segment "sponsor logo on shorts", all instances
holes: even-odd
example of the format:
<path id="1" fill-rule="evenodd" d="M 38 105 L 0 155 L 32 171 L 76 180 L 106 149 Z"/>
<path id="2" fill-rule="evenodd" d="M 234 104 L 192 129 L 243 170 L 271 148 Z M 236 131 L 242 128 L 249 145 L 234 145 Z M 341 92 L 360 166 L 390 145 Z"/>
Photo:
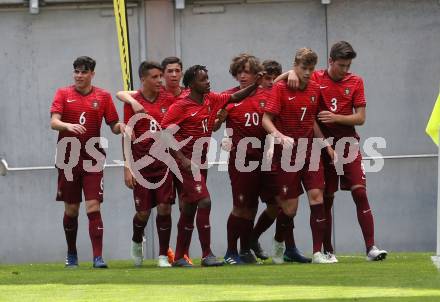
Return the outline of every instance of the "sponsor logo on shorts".
<path id="1" fill-rule="evenodd" d="M 363 214 L 369 213 L 367 212 L 371 212 L 371 209 L 367 209 L 369 210 L 365 210 L 364 209 Z"/>
<path id="2" fill-rule="evenodd" d="M 195 187 L 195 190 L 198 192 L 196 193 L 201 193 L 202 189 L 202 186 L 199 184 L 198 183 Z"/>

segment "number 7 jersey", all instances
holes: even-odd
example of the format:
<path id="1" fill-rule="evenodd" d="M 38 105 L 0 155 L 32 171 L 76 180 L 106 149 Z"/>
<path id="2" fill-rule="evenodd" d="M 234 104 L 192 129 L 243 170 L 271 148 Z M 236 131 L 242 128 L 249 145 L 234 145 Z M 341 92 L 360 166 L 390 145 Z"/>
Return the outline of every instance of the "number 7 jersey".
<path id="1" fill-rule="evenodd" d="M 349 73 L 340 81 L 336 82 L 331 79 L 326 69 L 313 72 L 312 79 L 319 84 L 323 101 L 320 103 L 319 111 L 327 111 L 341 115 L 349 115 L 353 114 L 353 109 L 366 106 L 366 101 L 364 93 L 364 87 L 362 79 L 359 76 Z M 326 137 L 334 137 L 337 139 L 344 137 L 352 137 L 359 138 L 354 126 L 350 126 L 333 123 L 325 124 L 320 123 L 321 130 Z"/>
<path id="2" fill-rule="evenodd" d="M 313 138 L 313 127 L 321 100 L 319 85 L 315 81 L 310 81 L 304 90 L 292 90 L 287 87 L 286 81 L 280 81 L 275 84 L 272 89 L 272 93 L 265 111 L 276 116 L 275 125 L 282 134 L 296 139 L 301 138 Z"/>

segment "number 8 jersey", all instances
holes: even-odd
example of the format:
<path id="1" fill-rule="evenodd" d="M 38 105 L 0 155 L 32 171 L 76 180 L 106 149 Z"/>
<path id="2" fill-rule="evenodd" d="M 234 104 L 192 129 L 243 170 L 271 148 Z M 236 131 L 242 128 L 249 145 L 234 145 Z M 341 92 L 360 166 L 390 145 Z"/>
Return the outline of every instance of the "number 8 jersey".
<path id="1" fill-rule="evenodd" d="M 352 115 L 354 108 L 365 107 L 366 103 L 363 81 L 359 76 L 349 73 L 340 81 L 336 82 L 331 79 L 326 69 L 313 72 L 312 79 L 319 84 L 323 101 L 320 103 L 319 111 L 328 111 L 336 114 L 345 115 Z M 337 139 L 344 137 L 352 137 L 359 138 L 354 126 L 350 126 L 333 123 L 325 124 L 320 123 L 321 130 L 326 137 L 334 137 Z"/>

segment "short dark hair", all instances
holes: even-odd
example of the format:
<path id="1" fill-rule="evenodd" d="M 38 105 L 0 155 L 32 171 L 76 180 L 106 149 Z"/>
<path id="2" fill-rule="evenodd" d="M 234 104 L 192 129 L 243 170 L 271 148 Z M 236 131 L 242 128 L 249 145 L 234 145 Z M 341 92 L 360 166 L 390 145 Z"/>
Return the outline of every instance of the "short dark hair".
<path id="1" fill-rule="evenodd" d="M 339 41 L 334 44 L 331 48 L 330 53 L 330 58 L 334 61 L 338 59 L 344 59 L 344 60 L 348 59 L 352 59 L 356 58 L 357 55 L 353 48 L 348 42 L 344 41 Z"/>
<path id="2" fill-rule="evenodd" d="M 152 69 L 158 69 L 162 71 L 163 71 L 162 67 L 159 63 L 152 61 L 143 61 L 140 65 L 138 70 L 139 76 L 139 78 L 141 78 L 147 75 L 148 71 Z"/>
<path id="3" fill-rule="evenodd" d="M 235 77 L 239 74 L 238 73 L 245 69 L 245 64 L 249 62 L 249 66 L 251 73 L 252 71 L 255 75 L 256 74 L 264 69 L 262 67 L 258 58 L 252 55 L 246 53 L 242 53 L 232 59 L 232 64 L 231 62 L 229 71 L 232 76 Z"/>
<path id="4" fill-rule="evenodd" d="M 266 60 L 262 63 L 263 69 L 268 75 L 274 75 L 278 76 L 281 75 L 282 71 L 282 67 L 280 63 L 274 60 Z"/>
<path id="5" fill-rule="evenodd" d="M 181 69 L 183 68 L 182 62 L 180 58 L 172 56 L 170 57 L 166 57 L 161 63 L 162 69 L 165 70 L 167 66 L 167 65 L 172 64 L 176 64 L 176 63 L 180 65 Z"/>
<path id="6" fill-rule="evenodd" d="M 194 81 L 198 72 L 201 71 L 208 72 L 206 66 L 200 65 L 195 65 L 190 67 L 185 71 L 182 82 L 185 87 L 188 88 Z"/>
<path id="7" fill-rule="evenodd" d="M 73 63 L 73 68 L 76 69 L 82 67 L 86 70 L 94 71 L 96 65 L 96 61 L 90 57 L 86 56 L 81 56 L 77 58 L 76 58 Z"/>
<path id="8" fill-rule="evenodd" d="M 318 59 L 317 55 L 312 49 L 308 48 L 302 48 L 298 49 L 295 55 L 294 62 L 297 65 L 301 64 L 301 63 L 307 66 L 314 65 L 316 65 Z"/>

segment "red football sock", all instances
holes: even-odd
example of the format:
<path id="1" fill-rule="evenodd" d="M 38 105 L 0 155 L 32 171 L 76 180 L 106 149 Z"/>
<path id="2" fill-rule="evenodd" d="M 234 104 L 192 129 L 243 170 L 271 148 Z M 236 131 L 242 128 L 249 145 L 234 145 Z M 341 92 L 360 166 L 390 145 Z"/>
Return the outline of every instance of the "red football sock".
<path id="1" fill-rule="evenodd" d="M 78 226 L 78 216 L 74 217 L 71 217 L 64 213 L 63 224 L 68 250 L 66 251 L 70 254 L 77 254 L 76 242 Z"/>
<path id="2" fill-rule="evenodd" d="M 323 242 L 324 252 L 328 252 L 333 253 L 334 249 L 332 245 L 332 209 L 334 200 L 334 196 L 324 196 L 324 202 L 325 218 L 326 218 L 324 235 Z"/>
<path id="3" fill-rule="evenodd" d="M 310 205 L 311 212 L 310 215 L 310 224 L 312 232 L 313 244 L 313 253 L 321 251 L 323 240 L 324 233 L 326 226 L 326 221 L 324 208 L 323 204 Z"/>
<path id="4" fill-rule="evenodd" d="M 210 212 L 211 208 L 210 207 L 206 208 L 200 208 L 200 206 L 197 210 L 196 223 L 199 236 L 199 238 L 202 250 L 202 257 L 205 257 L 211 254 L 210 244 L 211 242 L 211 234 L 210 217 Z"/>
<path id="5" fill-rule="evenodd" d="M 166 215 L 159 215 L 159 213 L 156 217 L 156 225 L 158 234 L 159 242 L 159 255 L 167 255 L 167 253 L 169 246 L 170 238 L 172 223 L 172 219 L 170 214 Z"/>
<path id="6" fill-rule="evenodd" d="M 260 216 L 252 232 L 252 237 L 251 235 L 252 240 L 258 240 L 262 233 L 263 233 L 274 223 L 275 219 L 272 218 L 268 215 L 266 209 Z"/>
<path id="7" fill-rule="evenodd" d="M 292 248 L 296 248 L 296 244 L 295 242 L 293 230 L 294 228 L 294 222 L 292 217 L 291 220 L 291 227 L 288 228 L 285 233 L 285 239 L 284 237 L 285 243 L 286 250 L 287 249 Z"/>
<path id="8" fill-rule="evenodd" d="M 367 252 L 374 244 L 374 221 L 371 209 L 368 200 L 366 193 L 366 189 L 363 187 L 359 187 L 352 191 L 353 199 L 356 205 L 358 221 L 362 231 L 364 239 Z"/>
<path id="9" fill-rule="evenodd" d="M 242 218 L 241 221 L 240 241 L 240 249 L 243 251 L 249 251 L 250 249 L 250 244 L 253 227 L 254 222 L 255 221 Z"/>
<path id="10" fill-rule="evenodd" d="M 236 254 L 238 253 L 237 246 L 237 241 L 240 235 L 240 223 L 241 221 L 239 217 L 235 216 L 231 213 L 229 216 L 227 223 L 227 241 L 228 245 L 227 252 Z"/>
<path id="11" fill-rule="evenodd" d="M 194 227 L 194 215 L 185 215 L 183 210 L 182 212 L 181 210 L 178 225 L 178 230 L 175 255 L 175 260 L 181 259 L 189 248 Z"/>
<path id="12" fill-rule="evenodd" d="M 141 243 L 143 240 L 144 230 L 146 225 L 148 221 L 143 221 L 138 218 L 136 214 L 135 214 L 133 218 L 133 224 L 132 222 L 133 231 L 132 240 L 137 243 Z"/>
<path id="13" fill-rule="evenodd" d="M 292 222 L 291 218 L 287 216 L 281 209 L 277 217 L 276 225 L 276 229 L 274 239 L 278 242 L 283 242 L 286 234 L 287 230 L 292 227 Z"/>
<path id="14" fill-rule="evenodd" d="M 95 211 L 97 212 L 92 212 L 87 214 L 89 221 L 89 235 L 92 243 L 93 253 L 93 257 L 102 256 L 103 234 L 103 230 L 104 230 L 101 216 L 100 211 Z"/>

